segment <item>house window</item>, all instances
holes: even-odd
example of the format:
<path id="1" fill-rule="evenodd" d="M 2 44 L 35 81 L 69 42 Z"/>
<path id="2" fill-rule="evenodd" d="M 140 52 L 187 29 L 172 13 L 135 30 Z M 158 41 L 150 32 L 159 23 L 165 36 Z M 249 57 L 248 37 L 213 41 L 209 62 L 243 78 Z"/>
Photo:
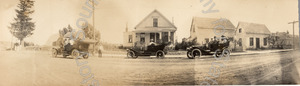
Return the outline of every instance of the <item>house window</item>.
<path id="1" fill-rule="evenodd" d="M 242 33 L 242 28 L 240 28 L 239 31 L 239 33 Z"/>
<path id="2" fill-rule="evenodd" d="M 128 43 L 132 43 L 133 42 L 132 39 L 132 35 L 129 35 L 128 39 L 129 37 Z"/>
<path id="3" fill-rule="evenodd" d="M 153 18 L 153 27 L 158 27 L 158 19 L 157 18 Z"/>
<path id="4" fill-rule="evenodd" d="M 264 46 L 267 46 L 267 38 L 264 38 Z"/>
<path id="5" fill-rule="evenodd" d="M 253 46 L 254 44 L 254 39 L 252 38 L 250 38 L 250 46 Z"/>
<path id="6" fill-rule="evenodd" d="M 145 42 L 145 33 L 141 33 L 140 36 L 140 42 L 143 43 Z"/>
<path id="7" fill-rule="evenodd" d="M 239 38 L 238 43 L 239 46 L 242 46 L 242 38 Z"/>

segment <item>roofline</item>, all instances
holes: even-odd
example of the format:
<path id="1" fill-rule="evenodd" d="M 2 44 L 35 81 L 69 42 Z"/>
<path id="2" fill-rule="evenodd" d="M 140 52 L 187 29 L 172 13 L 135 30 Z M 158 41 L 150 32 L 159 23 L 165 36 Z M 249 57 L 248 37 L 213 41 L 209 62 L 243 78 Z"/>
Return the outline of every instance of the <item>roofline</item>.
<path id="1" fill-rule="evenodd" d="M 239 25 L 235 28 L 240 29 L 237 27 L 241 24 L 239 23 L 243 23 L 254 24 L 265 26 L 263 27 L 267 27 L 265 28 L 269 31 L 268 32 L 272 33 L 271 32 L 268 27 L 264 24 L 259 23 L 255 23 L 247 22 L 239 21 L 238 24 Z"/>
<path id="2" fill-rule="evenodd" d="M 141 21 L 135 26 L 135 30 L 137 27 L 138 26 L 149 17 L 152 13 L 156 12 L 160 15 L 168 21 L 166 22 L 169 22 L 174 28 L 175 26 L 176 31 L 177 29 L 177 28 L 173 23 L 168 20 L 170 19 L 168 19 L 158 11 L 156 9 L 150 13 Z"/>

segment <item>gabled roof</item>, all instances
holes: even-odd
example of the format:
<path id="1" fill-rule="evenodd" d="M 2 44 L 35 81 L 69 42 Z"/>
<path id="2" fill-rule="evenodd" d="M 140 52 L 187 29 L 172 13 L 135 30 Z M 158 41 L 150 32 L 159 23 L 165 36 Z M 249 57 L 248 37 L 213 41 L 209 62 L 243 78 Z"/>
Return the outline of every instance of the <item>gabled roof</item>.
<path id="1" fill-rule="evenodd" d="M 267 25 L 254 23 L 243 22 L 239 22 L 237 27 L 239 27 L 236 29 L 243 28 L 241 29 L 247 33 L 251 33 L 254 34 L 252 33 L 257 34 L 271 34 L 270 30 L 265 26 Z"/>
<path id="2" fill-rule="evenodd" d="M 143 19 L 140 23 L 135 26 L 135 29 L 141 25 L 144 21 L 150 17 L 152 17 L 150 16 L 156 13 L 169 23 L 172 27 L 173 29 L 174 27 L 177 31 L 177 27 L 164 16 L 158 11 L 156 9 L 153 11 Z"/>
<path id="3" fill-rule="evenodd" d="M 206 18 L 198 17 L 194 17 L 192 21 L 192 24 L 191 31 L 193 26 L 196 27 L 198 27 L 198 29 L 212 29 L 219 25 L 221 25 L 225 27 L 225 29 L 235 29 L 235 27 L 232 23 L 232 22 L 227 19 L 221 18 Z"/>

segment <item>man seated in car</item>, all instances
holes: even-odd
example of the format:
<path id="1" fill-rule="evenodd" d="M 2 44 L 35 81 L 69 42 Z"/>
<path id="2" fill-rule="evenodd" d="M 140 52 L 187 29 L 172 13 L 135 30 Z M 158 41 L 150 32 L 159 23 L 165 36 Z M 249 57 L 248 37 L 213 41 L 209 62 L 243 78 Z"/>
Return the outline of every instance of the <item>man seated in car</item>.
<path id="1" fill-rule="evenodd" d="M 153 39 L 150 39 L 150 43 L 148 44 L 147 49 L 149 51 L 153 51 L 154 50 L 153 47 L 157 45 L 156 44 Z"/>
<path id="2" fill-rule="evenodd" d="M 214 36 L 213 40 L 211 40 L 208 44 L 208 46 L 209 48 L 213 48 L 214 45 L 218 43 L 216 36 Z"/>
<path id="3" fill-rule="evenodd" d="M 228 42 L 228 38 L 226 36 L 222 35 L 221 38 L 221 40 L 219 44 L 220 44 L 220 47 L 225 47 L 226 46 Z"/>
<path id="4" fill-rule="evenodd" d="M 148 46 L 155 46 L 156 44 L 153 39 L 150 39 L 150 42 Z"/>
<path id="5" fill-rule="evenodd" d="M 220 44 L 224 44 L 227 43 L 227 39 L 226 36 L 222 35 L 221 38 Z"/>

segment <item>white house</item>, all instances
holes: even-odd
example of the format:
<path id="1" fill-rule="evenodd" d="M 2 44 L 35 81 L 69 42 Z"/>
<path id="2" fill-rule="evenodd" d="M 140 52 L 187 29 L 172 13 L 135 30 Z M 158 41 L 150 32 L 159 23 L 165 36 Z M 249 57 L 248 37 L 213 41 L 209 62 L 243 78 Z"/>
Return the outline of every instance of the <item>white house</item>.
<path id="1" fill-rule="evenodd" d="M 239 22 L 237 27 L 236 34 L 236 40 L 238 40 L 237 42 L 236 49 L 239 51 L 246 51 L 246 49 L 253 49 L 268 48 L 269 46 L 267 37 L 271 34 L 271 33 L 267 27 L 263 24 L 250 23 L 244 22 Z"/>
<path id="2" fill-rule="evenodd" d="M 158 43 L 165 42 L 170 42 L 174 43 L 174 41 L 175 33 L 177 29 L 175 25 L 171 22 L 157 10 L 155 10 L 152 12 L 147 16 L 138 24 L 136 26 L 134 29 L 134 31 L 128 31 L 128 28 L 126 28 L 126 30 L 124 33 L 124 41 L 123 46 L 125 47 L 140 46 L 144 46 L 150 43 L 151 39 Z"/>

